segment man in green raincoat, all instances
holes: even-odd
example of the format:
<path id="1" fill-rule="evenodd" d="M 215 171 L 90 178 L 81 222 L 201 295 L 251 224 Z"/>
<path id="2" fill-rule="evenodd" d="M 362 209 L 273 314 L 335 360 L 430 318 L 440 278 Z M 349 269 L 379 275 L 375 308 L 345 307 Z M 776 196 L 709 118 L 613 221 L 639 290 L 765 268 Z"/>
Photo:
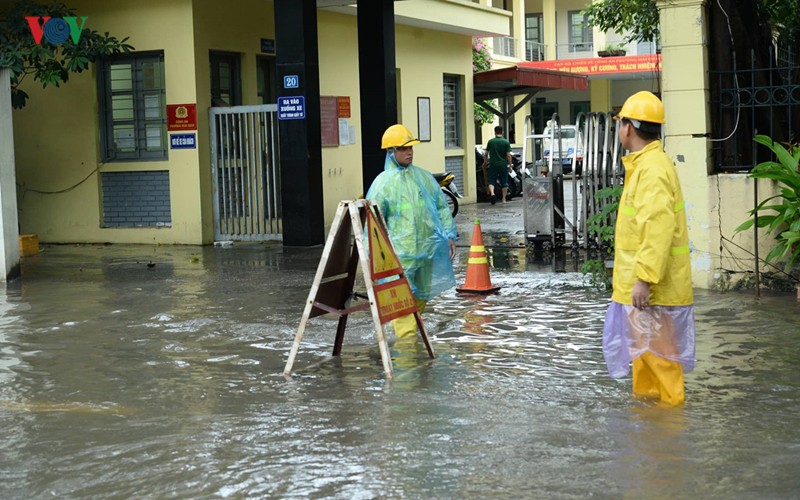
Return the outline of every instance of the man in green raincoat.
<path id="1" fill-rule="evenodd" d="M 382 148 L 387 151 L 384 171 L 373 182 L 365 198 L 379 206 L 385 219 L 392 244 L 402 266 L 416 301 L 418 309 L 422 314 L 427 302 L 443 291 L 456 286 L 451 262 L 455 256 L 456 225 L 440 187 L 430 172 L 413 164 L 413 146 L 420 143 L 404 125 L 396 124 L 387 129 L 382 138 Z M 413 314 L 392 320 L 392 324 L 398 338 L 416 336 L 416 322 Z"/>

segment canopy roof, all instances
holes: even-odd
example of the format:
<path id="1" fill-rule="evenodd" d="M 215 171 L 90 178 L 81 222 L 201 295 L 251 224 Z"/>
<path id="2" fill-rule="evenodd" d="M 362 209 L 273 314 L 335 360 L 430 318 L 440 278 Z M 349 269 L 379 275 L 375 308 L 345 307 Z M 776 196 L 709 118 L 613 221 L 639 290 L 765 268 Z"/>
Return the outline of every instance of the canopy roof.
<path id="1" fill-rule="evenodd" d="M 474 97 L 476 102 L 498 98 L 527 94 L 534 94 L 543 90 L 563 89 L 584 91 L 588 90 L 588 78 L 584 75 L 559 71 L 514 66 L 476 73 L 473 78 L 474 86 Z"/>

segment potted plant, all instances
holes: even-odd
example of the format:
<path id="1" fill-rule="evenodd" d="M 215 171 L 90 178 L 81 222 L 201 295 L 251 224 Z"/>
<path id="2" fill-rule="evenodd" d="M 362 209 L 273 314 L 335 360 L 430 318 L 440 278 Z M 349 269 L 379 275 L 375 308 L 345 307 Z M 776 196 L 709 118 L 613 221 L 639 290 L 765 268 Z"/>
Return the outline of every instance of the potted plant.
<path id="1" fill-rule="evenodd" d="M 598 56 L 601 57 L 624 56 L 626 55 L 626 50 L 624 49 L 622 44 L 608 44 L 605 49 L 597 52 Z"/>
<path id="2" fill-rule="evenodd" d="M 757 135 L 754 141 L 767 147 L 774 153 L 776 161 L 766 161 L 759 164 L 751 170 L 749 176 L 758 179 L 770 179 L 778 183 L 781 193 L 767 198 L 750 211 L 751 218 L 735 229 L 737 233 L 747 230 L 753 226 L 757 214 L 757 224 L 759 228 L 767 228 L 767 233 L 775 236 L 778 245 L 769 252 L 765 259 L 767 263 L 777 260 L 785 260 L 785 273 L 800 266 L 800 171 L 798 166 L 800 162 L 800 144 L 790 144 L 788 149 L 764 135 Z M 798 300 L 800 300 L 800 286 L 798 286 Z"/>

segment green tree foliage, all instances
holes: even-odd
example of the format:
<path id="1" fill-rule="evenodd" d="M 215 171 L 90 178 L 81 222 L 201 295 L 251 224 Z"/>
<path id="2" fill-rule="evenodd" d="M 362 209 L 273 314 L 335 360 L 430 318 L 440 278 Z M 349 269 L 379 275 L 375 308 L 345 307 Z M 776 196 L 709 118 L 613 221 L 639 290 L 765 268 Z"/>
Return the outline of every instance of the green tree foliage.
<path id="1" fill-rule="evenodd" d="M 487 48 L 481 38 L 473 38 L 472 51 L 473 73 L 491 70 L 491 58 Z M 480 124 L 491 123 L 495 115 L 476 103 L 474 103 L 474 118 L 476 123 Z"/>
<path id="2" fill-rule="evenodd" d="M 791 45 L 800 42 L 800 0 L 762 0 L 761 4 L 769 20 L 775 34 L 779 41 L 785 44 Z"/>
<path id="3" fill-rule="evenodd" d="M 625 33 L 627 41 L 650 41 L 659 37 L 659 14 L 656 0 L 604 0 L 592 4 L 584 12 L 587 16 L 589 25 L 595 26 L 604 31 L 613 31 L 619 34 Z M 793 44 L 800 41 L 800 0 L 758 0 L 756 10 L 762 19 L 768 23 L 775 38 L 784 43 Z M 725 0 L 718 3 L 717 7 L 723 8 L 730 16 L 738 9 L 738 0 Z M 751 19 L 754 26 L 759 20 Z M 749 2 L 753 0 L 739 0 Z M 747 33 L 741 34 L 746 37 Z"/>
<path id="4" fill-rule="evenodd" d="M 659 13 L 655 0 L 606 0 L 594 3 L 582 12 L 587 16 L 589 26 L 595 26 L 604 31 L 613 31 L 618 34 L 626 34 L 625 41 L 651 41 L 658 38 L 659 28 Z"/>
<path id="5" fill-rule="evenodd" d="M 98 58 L 131 52 L 133 47 L 127 44 L 127 38 L 120 40 L 106 33 L 101 35 L 96 31 L 84 28 L 76 45 L 70 37 L 61 45 L 53 45 L 43 37 L 40 44 L 36 43 L 25 16 L 48 16 L 52 18 L 61 18 L 79 15 L 74 10 L 61 3 L 39 4 L 27 0 L 16 3 L 6 11 L 4 18 L 0 20 L 0 67 L 8 67 L 11 71 L 12 105 L 16 108 L 24 107 L 29 95 L 18 87 L 29 74 L 44 87 L 51 85 L 59 87 L 61 83 L 67 82 L 71 73 L 79 73 L 85 70 Z"/>

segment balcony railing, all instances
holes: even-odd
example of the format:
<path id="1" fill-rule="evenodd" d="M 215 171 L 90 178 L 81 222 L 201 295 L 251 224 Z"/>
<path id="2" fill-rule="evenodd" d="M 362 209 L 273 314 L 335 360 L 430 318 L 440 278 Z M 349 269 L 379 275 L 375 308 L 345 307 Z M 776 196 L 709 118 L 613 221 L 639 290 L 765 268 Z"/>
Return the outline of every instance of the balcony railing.
<path id="1" fill-rule="evenodd" d="M 526 48 L 525 61 L 541 61 L 545 60 L 545 46 L 543 43 L 528 41 L 526 41 Z"/>
<path id="2" fill-rule="evenodd" d="M 582 43 L 560 44 L 556 45 L 556 59 L 565 59 L 588 58 L 597 56 L 594 52 L 593 44 L 591 41 L 586 43 Z"/>
<path id="3" fill-rule="evenodd" d="M 636 55 L 646 55 L 653 54 L 657 53 L 660 49 L 660 45 L 655 42 L 640 42 L 635 45 Z"/>
<path id="4" fill-rule="evenodd" d="M 514 58 L 516 57 L 516 39 L 512 37 L 493 37 L 493 53 L 496 55 Z"/>

